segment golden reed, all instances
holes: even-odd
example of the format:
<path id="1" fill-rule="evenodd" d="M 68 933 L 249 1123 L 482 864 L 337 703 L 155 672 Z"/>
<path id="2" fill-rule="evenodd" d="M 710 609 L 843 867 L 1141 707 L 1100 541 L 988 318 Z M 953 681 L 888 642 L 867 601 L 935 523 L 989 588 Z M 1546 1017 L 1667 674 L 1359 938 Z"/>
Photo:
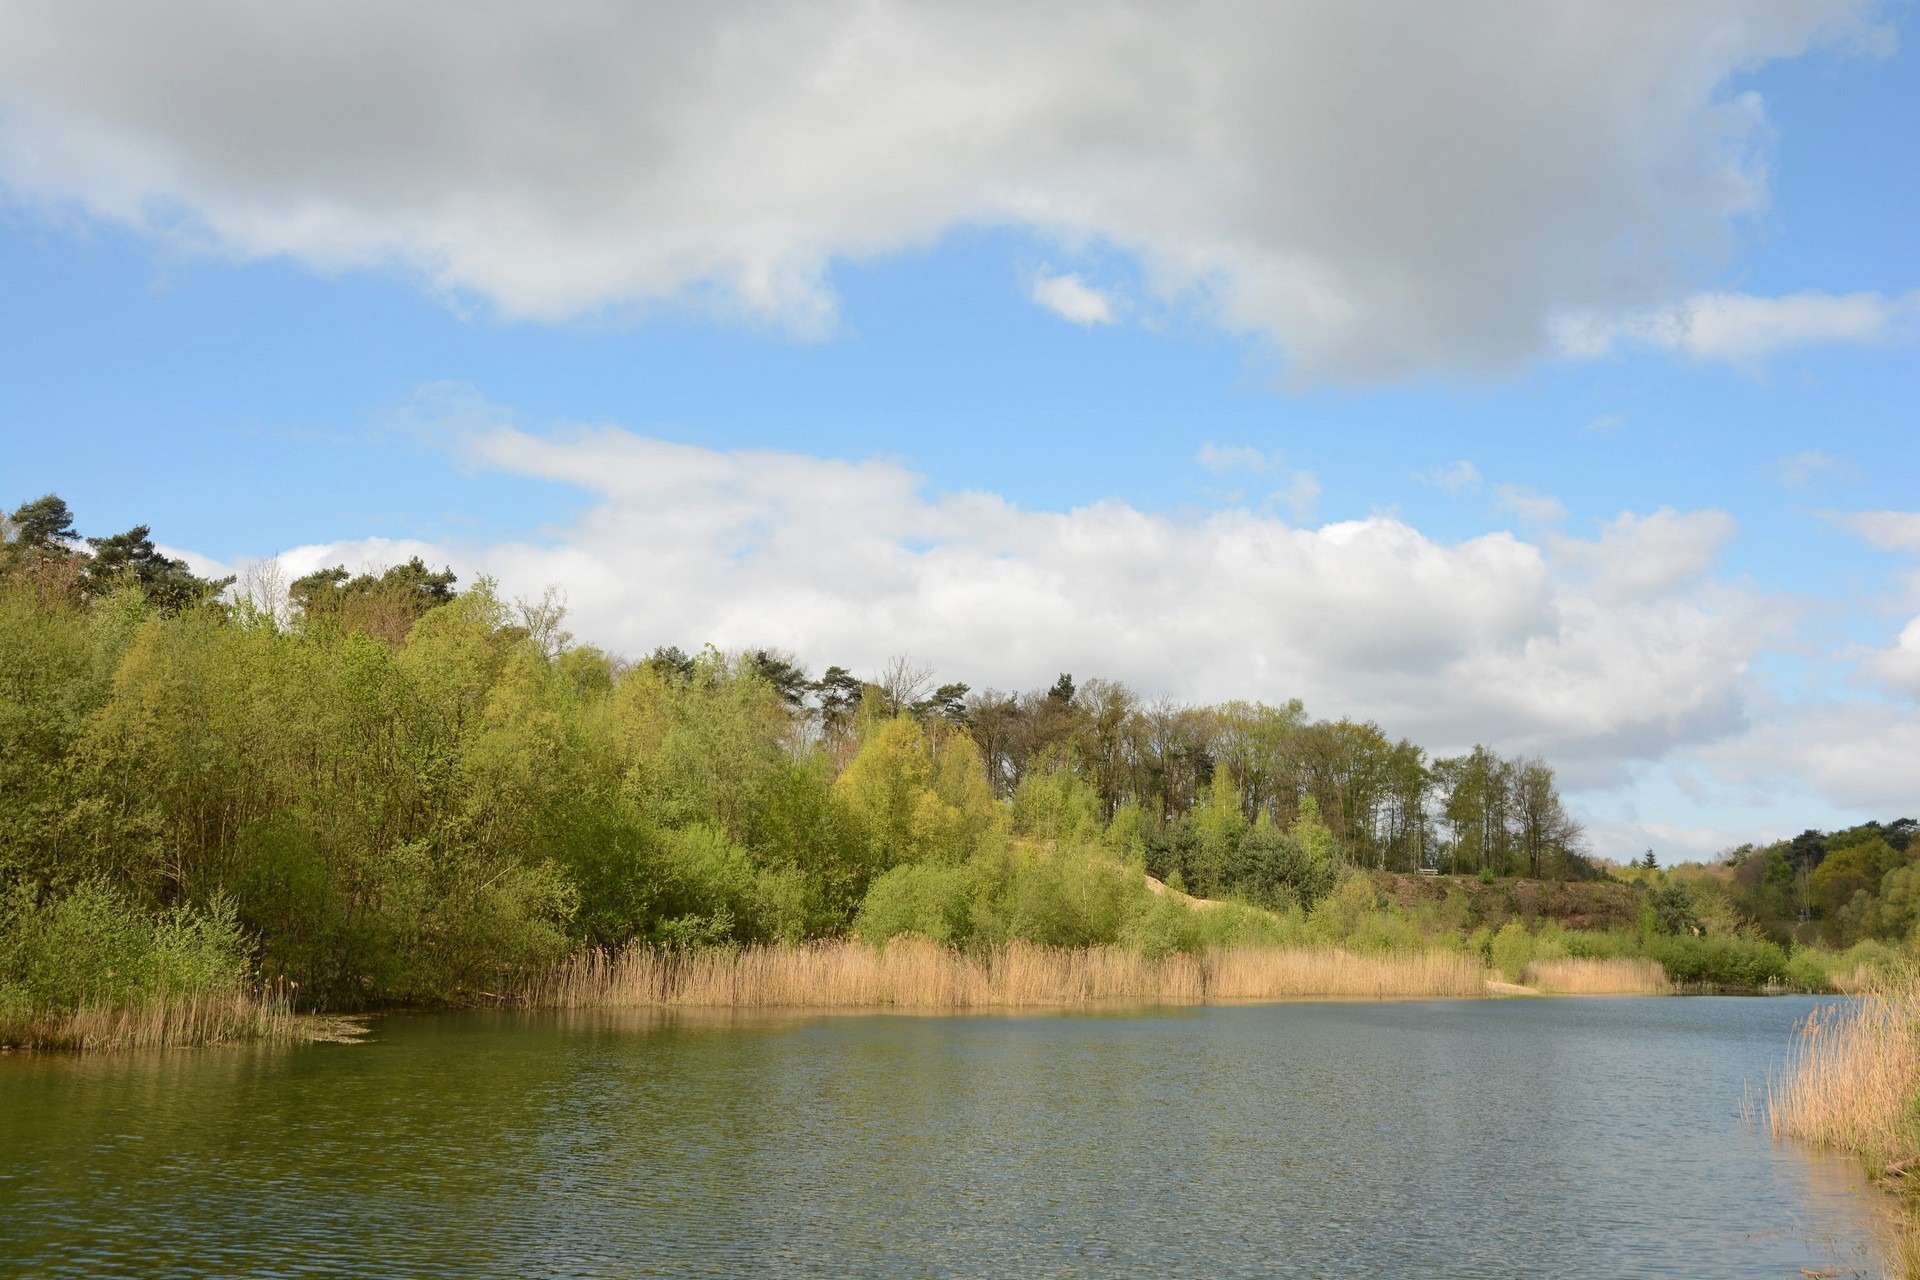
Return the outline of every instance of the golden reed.
<path id="1" fill-rule="evenodd" d="M 1904 1164 L 1920 1150 L 1920 1132 L 1915 1132 L 1914 1107 L 1920 1096 L 1920 991 L 1910 982 L 1898 987 L 1885 987 L 1855 1002 L 1819 1007 L 1800 1024 L 1787 1063 L 1767 1081 L 1767 1114 L 1771 1134 L 1777 1139 L 1789 1137 L 1862 1156 L 1878 1170 Z"/>
<path id="2" fill-rule="evenodd" d="M 1674 989 L 1664 969 L 1657 961 L 1643 957 L 1569 958 L 1536 960 L 1527 966 L 1522 982 L 1545 993 L 1586 995 L 1671 994 Z"/>
<path id="3" fill-rule="evenodd" d="M 1775 1140 L 1792 1138 L 1859 1156 L 1885 1184 L 1910 1194 L 1920 1173 L 1920 1123 L 1915 1119 L 1920 1100 L 1920 986 L 1909 979 L 1897 984 L 1883 983 L 1855 1002 L 1818 1008 L 1800 1024 L 1786 1065 L 1769 1077 L 1766 1100 L 1767 1124 Z M 1911 1199 L 1888 1200 L 1881 1246 L 1886 1275 L 1920 1279 L 1920 1218 Z"/>
<path id="4" fill-rule="evenodd" d="M 0 1028 L 0 1043 L 35 1049 L 118 1050 L 306 1038 L 301 1021 L 288 1002 L 273 995 L 229 994 L 155 998 L 135 1006 L 114 1008 L 84 1007 L 70 1014 L 27 1018 Z"/>
<path id="5" fill-rule="evenodd" d="M 671 951 L 637 947 L 614 953 L 584 952 L 525 985 L 519 1001 L 536 1007 L 609 1008 L 669 1005 L 771 1008 L 880 1007 L 942 1009 L 1068 1005 L 1104 1001 L 1189 1003 L 1213 999 L 1484 996 L 1483 970 L 1471 959 L 1448 952 L 1364 956 L 1338 950 L 1238 948 L 1152 958 L 1121 948 L 1054 948 L 1016 942 L 975 955 L 921 940 L 897 939 L 878 949 L 853 941 L 750 947 L 741 950 Z"/>

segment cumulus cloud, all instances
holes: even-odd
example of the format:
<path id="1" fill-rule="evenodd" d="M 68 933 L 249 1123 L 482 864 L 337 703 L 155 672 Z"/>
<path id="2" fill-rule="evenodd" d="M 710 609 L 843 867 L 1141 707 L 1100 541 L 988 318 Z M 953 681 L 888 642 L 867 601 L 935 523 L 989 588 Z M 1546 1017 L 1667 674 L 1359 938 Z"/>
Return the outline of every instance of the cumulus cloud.
<path id="1" fill-rule="evenodd" d="M 1042 273 L 1036 276 L 1030 292 L 1031 299 L 1037 304 L 1071 322 L 1087 327 L 1114 324 L 1116 320 L 1113 303 L 1107 294 L 1090 286 L 1074 274 L 1053 275 Z"/>
<path id="2" fill-rule="evenodd" d="M 1717 563 L 1723 548 L 1737 533 L 1737 523 L 1725 511 L 1709 510 L 1683 513 L 1671 508 L 1662 508 L 1646 516 L 1626 512 L 1604 524 L 1596 540 L 1552 537 L 1547 541 L 1559 565 L 1582 572 L 1602 599 L 1647 597 L 1682 590 L 1692 591 Z"/>
<path id="3" fill-rule="evenodd" d="M 1920 759 L 1920 722 L 1909 709 L 1878 701 L 1819 700 L 1802 706 L 1773 706 L 1755 717 L 1751 731 L 1699 749 L 1700 758 L 1717 767 L 1722 776 L 1746 786 L 1768 786 L 1780 794 L 1820 797 L 1844 811 L 1887 818 L 1920 813 L 1920 789 L 1916 788 L 1913 760 Z"/>
<path id="4" fill-rule="evenodd" d="M 1017 225 L 1070 250 L 1094 245 L 1133 256 L 1154 297 L 1280 346 L 1294 378 L 1358 381 L 1514 367 L 1549 347 L 1552 316 L 1641 314 L 1675 296 L 1690 265 L 1721 251 L 1731 222 L 1765 203 L 1764 104 L 1726 86 L 1736 72 L 1872 33 L 1870 0 L 1621 0 L 1515 5 L 1502 0 L 1382 7 L 1327 0 L 1280 5 L 914 4 L 845 0 L 631 5 L 592 0 L 478 7 L 449 0 L 292 0 L 257 8 L 220 0 L 5 0 L 0 5 L 0 180 L 17 198 L 75 207 L 190 248 L 245 259 L 285 255 L 319 269 L 394 268 L 513 316 L 555 319 L 597 309 L 685 303 L 821 335 L 836 324 L 831 265 L 925 246 L 959 225 Z M 1724 359 L 1865 325 L 1892 304 L 1868 299 L 1794 303 L 1794 320 L 1753 320 L 1748 302 L 1690 311 L 1671 342 L 1690 353 Z"/>
<path id="5" fill-rule="evenodd" d="M 1495 741 L 1506 750 L 1548 751 L 1571 781 L 1606 782 L 1626 762 L 1733 732 L 1742 722 L 1746 667 L 1788 622 L 1780 603 L 1710 576 L 1716 518 L 1669 512 L 1617 521 L 1594 539 L 1532 543 L 1501 531 L 1449 543 L 1385 515 L 1308 528 L 1246 508 L 1167 516 L 1108 501 L 1064 511 L 1032 509 L 987 492 L 930 493 L 923 477 L 893 462 L 840 460 L 772 450 L 721 451 L 653 439 L 605 425 L 539 435 L 477 404 L 436 419 L 440 438 L 465 464 L 576 485 L 593 498 L 575 525 L 495 545 L 352 542 L 296 549 L 282 558 L 289 574 L 340 561 L 354 567 L 420 556 L 498 578 L 509 593 L 536 596 L 548 582 L 566 586 L 578 635 L 631 654 L 665 643 L 781 646 L 810 664 L 872 669 L 904 650 L 975 686 L 1033 687 L 1065 670 L 1125 679 L 1143 692 L 1199 699 L 1301 697 L 1322 714 L 1370 717 L 1437 750 Z"/>
<path id="6" fill-rule="evenodd" d="M 1866 663 L 1867 670 L 1889 691 L 1909 698 L 1920 699 L 1920 616 L 1908 622 L 1890 648 L 1877 650 L 1870 654 Z"/>
<path id="7" fill-rule="evenodd" d="M 234 567 L 190 549 L 182 549 L 163 544 L 156 544 L 155 549 L 158 553 L 172 559 L 183 560 L 194 575 L 211 580 L 216 580 L 235 575 L 237 571 Z"/>
<path id="8" fill-rule="evenodd" d="M 1714 361 L 1749 367 L 1781 352 L 1799 347 L 1845 343 L 1879 344 L 1911 336 L 1916 318 L 1920 316 L 1920 291 L 1893 298 L 1869 291 L 1839 296 L 1816 292 L 1803 292 L 1779 298 L 1727 293 L 1704 293 L 1672 305 L 1612 315 L 1590 312 L 1568 314 L 1556 320 L 1556 334 L 1562 354 L 1575 359 L 1597 359 L 1624 347 L 1651 348 L 1703 362 Z"/>

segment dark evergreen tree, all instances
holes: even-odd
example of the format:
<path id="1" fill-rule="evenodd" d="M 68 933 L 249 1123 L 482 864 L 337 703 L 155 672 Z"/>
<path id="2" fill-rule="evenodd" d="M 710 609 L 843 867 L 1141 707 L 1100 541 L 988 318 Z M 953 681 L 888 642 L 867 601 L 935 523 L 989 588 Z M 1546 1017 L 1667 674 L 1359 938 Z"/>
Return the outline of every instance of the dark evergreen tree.
<path id="1" fill-rule="evenodd" d="M 186 560 L 164 556 L 152 541 L 148 525 L 138 525 L 124 533 L 102 538 L 86 538 L 92 553 L 83 573 L 83 592 L 90 597 L 103 596 L 123 583 L 133 583 L 160 609 L 169 613 L 212 601 L 236 580 L 231 576 L 220 579 L 204 579 L 193 573 Z"/>

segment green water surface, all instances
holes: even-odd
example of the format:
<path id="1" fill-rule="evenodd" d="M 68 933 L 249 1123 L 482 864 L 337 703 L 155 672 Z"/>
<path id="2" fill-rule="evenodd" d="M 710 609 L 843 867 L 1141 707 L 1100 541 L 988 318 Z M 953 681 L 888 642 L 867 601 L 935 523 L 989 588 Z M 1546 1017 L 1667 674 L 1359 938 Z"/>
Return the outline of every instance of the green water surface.
<path id="1" fill-rule="evenodd" d="M 582 1276 L 1795 1277 L 1802 1268 L 1864 1267 L 1875 1206 L 1855 1168 L 1774 1145 L 1741 1118 L 1742 1091 L 1761 1084 L 1811 1000 L 1706 998 L 1299 1004 L 1041 1016 L 434 1015 L 379 1018 L 367 1043 L 98 1056 L 0 1055 L 0 1273 L 37 1276 Z"/>

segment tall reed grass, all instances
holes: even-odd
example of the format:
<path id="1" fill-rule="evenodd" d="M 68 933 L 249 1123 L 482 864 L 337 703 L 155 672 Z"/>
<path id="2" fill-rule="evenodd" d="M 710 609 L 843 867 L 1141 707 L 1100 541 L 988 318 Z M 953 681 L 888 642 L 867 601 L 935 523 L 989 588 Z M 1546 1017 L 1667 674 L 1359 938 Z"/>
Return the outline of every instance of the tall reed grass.
<path id="1" fill-rule="evenodd" d="M 1465 996 L 1485 995 L 1482 970 L 1470 957 L 1441 952 L 1372 956 L 1331 949 L 1226 949 L 1153 958 L 1119 947 L 1052 948 L 1017 941 L 974 954 L 925 941 L 899 938 L 878 949 L 852 941 L 701 951 L 631 948 L 615 954 L 584 952 L 525 985 L 518 1000 L 537 1007 L 608 1008 L 648 1006 L 969 1008 L 1070 1005 L 1103 1001 L 1190 1003 L 1213 999 Z"/>
<path id="2" fill-rule="evenodd" d="M 1915 1200 L 1920 1179 L 1920 981 L 1910 977 L 1892 983 L 1883 978 L 1859 1000 L 1819 1008 L 1800 1024 L 1786 1064 L 1768 1080 L 1766 1103 L 1767 1124 L 1775 1140 L 1794 1139 L 1861 1157 L 1882 1184 L 1905 1193 L 1905 1202 L 1890 1201 L 1881 1243 L 1886 1275 L 1920 1280 L 1920 1206 Z"/>
<path id="3" fill-rule="evenodd" d="M 17 1016 L 0 1023 L 0 1044 L 23 1048 L 93 1051 L 207 1045 L 248 1041 L 282 1041 L 310 1038 L 306 1021 L 295 1014 L 289 1001 L 273 994 L 219 993 L 168 997 L 159 995 L 133 1005 L 115 1007 L 85 1006 L 71 1012 Z"/>
<path id="4" fill-rule="evenodd" d="M 1671 994 L 1674 988 L 1660 962 L 1644 957 L 1619 956 L 1615 957 L 1565 957 L 1532 961 L 1526 968 L 1522 981 L 1527 985 L 1547 993 L 1587 995 Z"/>
<path id="5" fill-rule="evenodd" d="M 1902 1171 L 1920 1161 L 1920 1019 L 1920 987 L 1909 981 L 1897 987 L 1883 987 L 1854 1002 L 1819 1007 L 1801 1023 L 1787 1061 L 1767 1082 L 1767 1119 L 1774 1139 L 1792 1138 L 1862 1156 L 1876 1172 Z"/>

